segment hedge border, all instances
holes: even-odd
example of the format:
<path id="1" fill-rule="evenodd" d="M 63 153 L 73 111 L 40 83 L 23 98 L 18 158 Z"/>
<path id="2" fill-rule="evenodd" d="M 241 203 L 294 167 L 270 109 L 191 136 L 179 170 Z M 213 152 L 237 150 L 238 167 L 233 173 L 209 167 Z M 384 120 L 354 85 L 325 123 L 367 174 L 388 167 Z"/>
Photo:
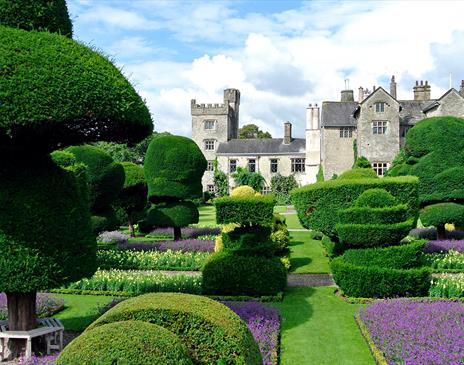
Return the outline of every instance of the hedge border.
<path id="1" fill-rule="evenodd" d="M 358 312 L 354 317 L 357 325 L 363 337 L 366 342 L 373 357 L 377 365 L 389 365 L 383 353 L 376 345 L 372 339 L 370 335 L 367 327 L 360 317 Z"/>

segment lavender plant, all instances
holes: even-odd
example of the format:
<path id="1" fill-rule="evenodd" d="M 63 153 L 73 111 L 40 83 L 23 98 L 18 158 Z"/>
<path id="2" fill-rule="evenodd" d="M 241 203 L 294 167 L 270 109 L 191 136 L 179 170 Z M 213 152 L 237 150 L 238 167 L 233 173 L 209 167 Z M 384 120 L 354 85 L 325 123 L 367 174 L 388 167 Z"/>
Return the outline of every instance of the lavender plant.
<path id="1" fill-rule="evenodd" d="M 424 252 L 428 253 L 443 252 L 447 252 L 451 250 L 458 251 L 456 252 L 464 253 L 464 240 L 432 240 L 427 243 L 424 248 Z"/>
<path id="2" fill-rule="evenodd" d="M 174 241 L 170 240 L 164 241 L 142 242 L 130 242 L 118 245 L 118 249 L 123 250 L 150 251 L 152 250 L 164 252 L 170 250 L 174 251 L 191 252 L 214 252 L 214 240 L 185 239 L 185 240 Z"/>
<path id="3" fill-rule="evenodd" d="M 97 242 L 99 243 L 108 245 L 119 244 L 123 244 L 128 242 L 129 236 L 128 236 L 121 232 L 117 231 L 106 231 L 97 236 Z"/>

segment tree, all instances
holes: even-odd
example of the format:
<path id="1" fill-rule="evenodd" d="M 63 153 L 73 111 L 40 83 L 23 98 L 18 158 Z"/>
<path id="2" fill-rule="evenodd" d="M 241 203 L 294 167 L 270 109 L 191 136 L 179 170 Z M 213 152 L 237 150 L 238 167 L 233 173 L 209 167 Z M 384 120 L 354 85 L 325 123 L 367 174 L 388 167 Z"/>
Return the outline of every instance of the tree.
<path id="1" fill-rule="evenodd" d="M 208 163 L 203 154 L 196 144 L 191 139 L 180 136 L 169 136 L 165 135 L 154 138 L 148 148 L 144 166 L 145 177 L 148 185 L 148 200 L 155 205 L 149 210 L 147 217 L 148 223 L 154 225 L 162 227 L 174 227 L 174 240 L 181 240 L 181 228 L 193 223 L 198 223 L 199 215 L 197 207 L 189 200 L 202 197 L 202 185 L 201 180 Z"/>
<path id="2" fill-rule="evenodd" d="M 271 178 L 271 190 L 275 197 L 277 204 L 282 205 L 286 205 L 291 203 L 290 191 L 298 187 L 298 184 L 294 176 L 295 175 L 283 176 L 279 174 L 277 174 Z"/>
<path id="3" fill-rule="evenodd" d="M 135 236 L 134 228 L 135 218 L 136 214 L 143 210 L 147 203 L 147 194 L 148 190 L 144 175 L 143 167 L 140 166 L 131 162 L 123 162 L 122 164 L 125 174 L 124 186 L 117 200 L 117 204 L 124 210 L 127 215 L 128 219 L 129 232 L 132 238 Z"/>
<path id="4" fill-rule="evenodd" d="M 29 330 L 35 327 L 35 300 L 37 291 L 60 286 L 92 275 L 96 268 L 96 242 L 90 226 L 90 215 L 84 187 L 75 173 L 59 167 L 50 158 L 50 152 L 71 145 L 103 139 L 124 142 L 136 142 L 151 133 L 153 127 L 149 111 L 141 98 L 117 68 L 108 60 L 94 51 L 63 36 L 46 32 L 31 32 L 0 26 L 0 91 L 0 192 L 0 291 L 7 293 L 10 330 Z M 4 9 L 10 2 L 2 1 L 0 5 Z M 19 342 L 10 341 L 13 348 Z"/>
<path id="5" fill-rule="evenodd" d="M 248 124 L 239 128 L 239 138 L 242 139 L 252 139 L 256 138 L 263 139 L 268 139 L 272 138 L 271 134 L 268 132 L 261 131 L 257 125 L 253 124 Z"/>
<path id="6" fill-rule="evenodd" d="M 238 166 L 236 172 L 232 176 L 234 179 L 236 186 L 240 186 L 245 185 L 251 186 L 255 191 L 261 192 L 263 188 L 265 182 L 264 178 L 260 173 L 256 172 L 250 172 L 246 169 Z"/>
<path id="7" fill-rule="evenodd" d="M 217 195 L 220 197 L 228 195 L 229 189 L 229 179 L 227 175 L 223 171 L 219 170 L 217 160 L 214 163 L 214 183 L 217 189 Z"/>

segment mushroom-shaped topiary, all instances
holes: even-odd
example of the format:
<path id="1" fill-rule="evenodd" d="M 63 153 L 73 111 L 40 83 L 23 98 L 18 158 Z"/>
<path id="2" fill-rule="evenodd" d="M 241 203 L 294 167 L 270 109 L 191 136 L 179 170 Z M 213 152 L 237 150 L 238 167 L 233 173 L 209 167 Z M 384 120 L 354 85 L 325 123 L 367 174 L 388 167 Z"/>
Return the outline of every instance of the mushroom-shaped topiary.
<path id="1" fill-rule="evenodd" d="M 421 222 L 426 226 L 435 226 L 437 230 L 437 239 L 445 239 L 445 225 L 448 223 L 453 224 L 456 226 L 464 226 L 464 205 L 455 203 L 438 203 L 427 206 L 421 210 L 420 215 Z"/>
<path id="2" fill-rule="evenodd" d="M 202 185 L 201 180 L 207 165 L 206 160 L 198 146 L 191 139 L 181 136 L 163 135 L 154 138 L 148 148 L 144 164 L 145 175 L 148 187 L 148 199 L 156 205 L 147 216 L 148 223 L 157 226 L 174 228 L 174 239 L 178 241 L 181 237 L 181 228 L 192 223 L 198 223 L 198 209 L 190 202 L 183 201 L 202 197 Z"/>
<path id="3" fill-rule="evenodd" d="M 232 197 L 251 197 L 256 195 L 256 193 L 254 189 L 250 186 L 246 185 L 242 185 L 233 189 L 230 195 Z"/>

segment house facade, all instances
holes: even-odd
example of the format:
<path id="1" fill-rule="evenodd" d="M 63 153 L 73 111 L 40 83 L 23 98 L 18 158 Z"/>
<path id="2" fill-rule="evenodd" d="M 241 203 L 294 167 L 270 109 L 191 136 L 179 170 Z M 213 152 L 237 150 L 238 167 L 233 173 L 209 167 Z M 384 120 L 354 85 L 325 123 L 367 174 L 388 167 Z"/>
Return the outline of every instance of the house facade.
<path id="1" fill-rule="evenodd" d="M 238 139 L 239 121 L 240 91 L 233 89 L 224 90 L 224 99 L 222 104 L 198 104 L 194 98 L 191 102 L 192 128 L 192 137 L 208 160 L 208 166 L 202 181 L 204 190 L 214 192 L 214 163 L 222 171 L 228 174 L 230 187 L 234 185 L 231 175 L 239 167 L 247 168 L 249 171 L 261 173 L 265 179 L 264 193 L 270 190 L 271 178 L 277 174 L 285 176 L 293 174 L 300 186 L 315 182 L 318 171 L 321 166 L 326 180 L 330 179 L 334 174 L 338 175 L 352 167 L 356 155 L 365 157 L 371 161 L 373 168 L 379 176 L 383 176 L 404 143 L 406 132 L 418 121 L 427 117 L 448 115 L 464 117 L 464 79 L 459 92 L 452 88 L 438 99 L 431 99 L 431 88 L 428 82 L 417 82 L 413 89 L 414 98 L 410 100 L 397 100 L 396 95 L 396 81 L 392 76 L 388 93 L 383 87 L 374 88 L 370 91 L 361 87 L 355 102 L 353 90 L 342 90 L 340 101 L 324 101 L 321 106 L 309 104 L 306 110 L 306 126 L 304 138 L 294 138 L 292 134 L 292 125 L 289 121 L 283 124 L 282 138 L 260 139 Z"/>

